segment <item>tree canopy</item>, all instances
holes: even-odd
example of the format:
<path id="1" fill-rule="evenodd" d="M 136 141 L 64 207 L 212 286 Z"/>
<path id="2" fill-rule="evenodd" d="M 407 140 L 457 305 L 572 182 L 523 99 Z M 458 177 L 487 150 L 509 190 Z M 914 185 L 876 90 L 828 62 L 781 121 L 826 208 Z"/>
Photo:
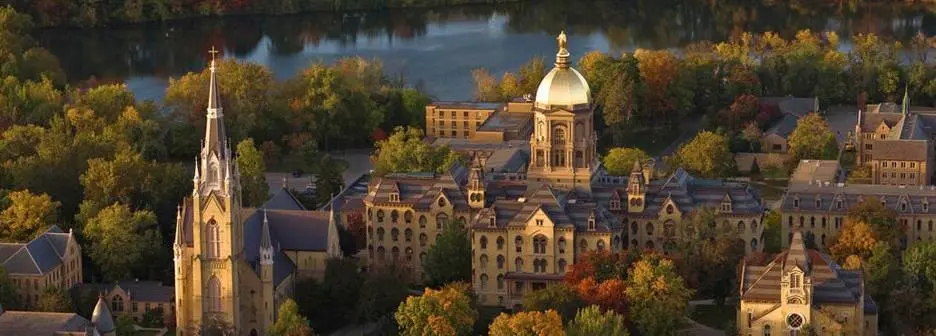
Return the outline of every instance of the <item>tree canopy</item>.
<path id="1" fill-rule="evenodd" d="M 5 196 L 9 201 L 9 206 L 0 212 L 0 240 L 24 242 L 30 240 L 56 222 L 57 218 L 57 210 L 61 204 L 52 200 L 50 196 L 46 194 L 35 195 L 28 190 L 12 191 Z"/>
<path id="2" fill-rule="evenodd" d="M 89 253 L 91 260 L 98 265 L 105 280 L 112 281 L 131 278 L 135 270 L 146 265 L 143 260 L 151 259 L 158 250 L 161 243 L 161 236 L 156 226 L 156 219 L 153 213 L 145 210 L 133 211 L 124 205 L 116 203 L 103 209 L 87 223 L 84 234 L 92 243 Z"/>
<path id="3" fill-rule="evenodd" d="M 789 136 L 788 141 L 790 153 L 798 160 L 807 159 L 820 159 L 833 160 L 838 158 L 838 146 L 836 138 L 825 119 L 816 113 L 811 113 L 799 119 L 796 127 Z"/>
<path id="4" fill-rule="evenodd" d="M 523 298 L 523 309 L 527 311 L 544 311 L 551 310 L 556 312 L 565 320 L 571 320 L 575 315 L 578 310 L 584 306 L 576 291 L 570 288 L 564 283 L 550 283 L 543 289 L 527 292 Z"/>
<path id="5" fill-rule="evenodd" d="M 638 148 L 612 148 L 602 160 L 603 165 L 609 174 L 619 176 L 627 176 L 632 170 L 635 161 L 642 163 L 648 159 L 649 157 L 644 151 Z"/>
<path id="6" fill-rule="evenodd" d="M 623 316 L 612 311 L 608 311 L 602 312 L 601 308 L 592 304 L 591 306 L 580 309 L 566 327 L 566 335 L 571 336 L 628 336 L 629 334 L 625 324 L 625 320 Z"/>
<path id="7" fill-rule="evenodd" d="M 728 138 L 720 134 L 708 131 L 702 131 L 695 136 L 691 141 L 681 146 L 673 159 L 675 164 L 674 166 L 681 167 L 698 176 L 710 178 L 727 177 L 731 175 L 735 170 L 735 165 L 734 156 L 730 150 Z"/>
<path id="8" fill-rule="evenodd" d="M 664 335 L 673 334 L 682 328 L 688 302 L 694 292 L 687 288 L 683 280 L 676 272 L 676 268 L 670 260 L 652 254 L 646 255 L 631 268 L 626 290 L 627 297 L 630 303 L 630 316 L 640 330 L 649 335 Z"/>
<path id="9" fill-rule="evenodd" d="M 269 329 L 270 336 L 309 336 L 313 335 L 313 331 L 309 325 L 309 320 L 300 315 L 298 309 L 296 302 L 291 299 L 286 299 L 279 307 L 277 314 L 277 318 L 275 322 Z"/>
<path id="10" fill-rule="evenodd" d="M 552 310 L 548 310 L 544 312 L 538 311 L 525 311 L 512 314 L 501 313 L 493 322 L 490 326 L 489 331 L 489 336 L 564 336 L 562 319 L 556 311 Z"/>
<path id="11" fill-rule="evenodd" d="M 459 220 L 450 222 L 446 224 L 439 238 L 429 248 L 423 263 L 423 267 L 428 283 L 439 285 L 462 281 L 471 281 L 471 243 L 469 239 L 465 223 Z"/>
<path id="12" fill-rule="evenodd" d="M 422 296 L 411 296 L 401 303 L 395 314 L 395 319 L 400 329 L 401 334 L 405 336 L 444 336 L 456 335 L 463 336 L 470 335 L 475 321 L 478 315 L 468 294 L 458 286 L 448 285 L 439 290 L 426 288 Z"/>
<path id="13" fill-rule="evenodd" d="M 376 148 L 373 160 L 376 174 L 381 175 L 390 173 L 427 172 L 436 172 L 441 173 L 450 168 L 452 164 L 459 160 L 458 154 L 447 147 L 435 147 L 425 142 L 422 130 L 414 127 L 397 127 L 388 139 L 376 143 Z"/>
<path id="14" fill-rule="evenodd" d="M 266 168 L 262 153 L 258 149 L 252 138 L 247 138 L 237 144 L 236 149 L 237 156 L 236 160 L 240 173 L 240 179 L 242 191 L 243 202 L 245 206 L 250 206 L 257 207 L 264 203 L 269 197 L 269 186 L 265 178 Z"/>

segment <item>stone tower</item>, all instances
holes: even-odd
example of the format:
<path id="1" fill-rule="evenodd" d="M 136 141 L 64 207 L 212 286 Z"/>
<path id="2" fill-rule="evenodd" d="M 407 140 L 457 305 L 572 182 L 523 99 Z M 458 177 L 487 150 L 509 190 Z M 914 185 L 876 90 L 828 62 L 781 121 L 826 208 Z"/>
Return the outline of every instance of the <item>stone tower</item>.
<path id="1" fill-rule="evenodd" d="M 215 323 L 232 326 L 236 335 L 241 332 L 235 328 L 240 325 L 239 263 L 243 250 L 239 174 L 225 130 L 217 78 L 217 63 L 213 58 L 210 65 L 210 75 L 205 134 L 200 154 L 196 159 L 191 201 L 186 203 L 187 210 L 179 213 L 176 240 L 174 248 L 177 307 L 177 324 L 180 330 L 185 331 L 201 328 Z M 191 216 L 190 239 L 184 235 L 186 216 Z"/>
<path id="2" fill-rule="evenodd" d="M 646 184 L 647 180 L 645 180 L 646 175 L 641 167 L 639 160 L 636 159 L 628 180 L 627 193 L 628 205 L 627 210 L 631 213 L 638 213 L 643 212 L 645 206 Z"/>
<path id="3" fill-rule="evenodd" d="M 528 172 L 528 179 L 534 186 L 545 183 L 561 189 L 573 189 L 589 191 L 591 179 L 598 167 L 596 151 L 596 137 L 593 125 L 593 109 L 588 83 L 580 73 L 570 66 L 570 54 L 567 48 L 566 36 L 564 32 L 558 36 L 559 47 L 554 68 L 546 75 L 539 85 L 534 102 L 534 130 L 531 141 L 531 162 Z"/>
<path id="4" fill-rule="evenodd" d="M 467 186 L 469 201 L 469 206 L 474 209 L 480 209 L 485 207 L 485 183 L 483 170 L 479 158 L 476 157 L 473 161 L 471 169 L 469 173 Z"/>

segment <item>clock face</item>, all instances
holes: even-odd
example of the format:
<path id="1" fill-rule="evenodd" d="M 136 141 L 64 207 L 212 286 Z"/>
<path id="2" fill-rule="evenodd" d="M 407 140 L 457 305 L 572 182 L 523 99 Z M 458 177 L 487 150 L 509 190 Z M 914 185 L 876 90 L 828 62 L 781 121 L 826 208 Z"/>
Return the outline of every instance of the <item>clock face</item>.
<path id="1" fill-rule="evenodd" d="M 788 315 L 786 321 L 788 325 L 791 329 L 797 330 L 801 328 L 804 323 L 804 319 L 802 315 L 795 313 Z"/>

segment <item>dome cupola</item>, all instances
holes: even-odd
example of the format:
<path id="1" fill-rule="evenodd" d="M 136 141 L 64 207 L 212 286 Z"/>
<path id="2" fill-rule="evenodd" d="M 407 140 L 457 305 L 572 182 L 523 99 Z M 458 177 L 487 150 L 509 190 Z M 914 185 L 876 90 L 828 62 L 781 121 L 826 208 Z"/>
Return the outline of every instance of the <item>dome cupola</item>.
<path id="1" fill-rule="evenodd" d="M 570 54 L 567 48 L 567 38 L 563 30 L 557 37 L 559 51 L 556 55 L 555 67 L 543 78 L 537 90 L 534 105 L 536 109 L 548 111 L 559 109 L 564 109 L 570 111 L 590 110 L 591 95 L 588 83 L 580 73 L 569 65 Z"/>

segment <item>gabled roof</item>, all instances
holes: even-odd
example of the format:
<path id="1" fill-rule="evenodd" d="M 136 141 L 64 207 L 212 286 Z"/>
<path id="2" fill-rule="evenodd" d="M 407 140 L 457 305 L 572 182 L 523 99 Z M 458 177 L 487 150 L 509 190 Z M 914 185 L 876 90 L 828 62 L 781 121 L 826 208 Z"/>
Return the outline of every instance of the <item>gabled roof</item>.
<path id="1" fill-rule="evenodd" d="M 327 251 L 328 223 L 329 219 L 328 212 L 301 210 L 281 210 L 267 209 L 265 212 L 270 232 L 271 245 L 277 250 L 274 254 L 274 283 L 278 284 L 294 271 L 296 265 L 285 255 L 285 251 Z M 259 275 L 259 251 L 263 235 L 262 232 L 264 212 L 256 209 L 244 209 L 244 244 L 245 258 L 255 271 Z"/>
<path id="2" fill-rule="evenodd" d="M 281 188 L 275 192 L 260 208 L 275 210 L 306 210 L 305 208 L 299 200 L 295 198 L 289 190 L 285 188 Z"/>
<path id="3" fill-rule="evenodd" d="M 421 173 L 389 174 L 383 177 L 379 177 L 372 182 L 374 190 L 364 197 L 364 202 L 377 203 L 390 203 L 389 194 L 399 192 L 399 204 L 410 204 L 413 208 L 423 210 L 428 209 L 435 203 L 440 193 L 444 194 L 457 212 L 469 211 L 467 198 L 463 189 L 466 183 L 469 170 L 460 164 L 455 164 L 448 172 L 443 174 L 427 173 Z"/>
<path id="4" fill-rule="evenodd" d="M 61 333 L 82 333 L 87 331 L 91 325 L 90 321 L 76 314 L 72 313 L 33 312 L 27 311 L 5 311 L 0 316 L 0 336 L 43 335 L 57 335 Z"/>
<path id="5" fill-rule="evenodd" d="M 64 232 L 56 226 L 52 226 L 48 230 L 27 243 L 0 243 L 0 263 L 9 274 L 32 274 L 39 275 L 50 271 L 62 263 L 65 255 L 70 234 Z"/>

